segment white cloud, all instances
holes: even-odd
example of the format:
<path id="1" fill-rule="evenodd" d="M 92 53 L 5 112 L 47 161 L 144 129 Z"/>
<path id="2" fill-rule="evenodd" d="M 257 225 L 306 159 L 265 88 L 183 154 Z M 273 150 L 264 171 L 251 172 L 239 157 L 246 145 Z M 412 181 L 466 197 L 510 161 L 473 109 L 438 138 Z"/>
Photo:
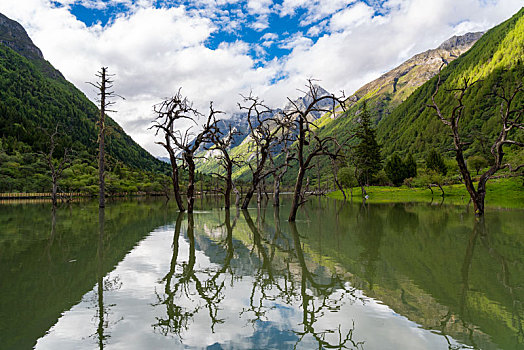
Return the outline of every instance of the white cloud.
<path id="1" fill-rule="evenodd" d="M 315 1 L 307 0 L 284 0 L 281 5 L 277 7 L 278 13 L 281 17 L 288 16 L 292 16 L 296 14 L 297 10 L 302 9 L 306 11 L 304 17 L 300 23 L 305 26 L 325 18 L 344 8 L 355 0 L 313 0 Z"/>
<path id="2" fill-rule="evenodd" d="M 303 33 L 299 32 L 298 32 L 289 37 L 282 41 L 279 45 L 280 48 L 285 49 L 290 49 L 302 51 L 307 50 L 308 48 L 312 46 L 313 42 L 312 40 L 308 38 L 303 36 Z"/>
<path id="3" fill-rule="evenodd" d="M 118 112 L 114 117 L 135 140 L 155 154 L 164 153 L 154 142 L 153 132 L 147 130 L 153 117 L 152 106 L 172 94 L 182 85 L 184 94 L 194 101 L 196 106 L 205 111 L 211 99 L 219 110 L 234 112 L 240 94 L 252 91 L 266 100 L 269 105 L 283 105 L 287 96 L 296 98 L 308 77 L 318 78 L 326 89 L 335 92 L 344 89 L 348 94 L 416 53 L 435 47 L 452 35 L 486 29 L 508 18 L 522 7 L 521 0 L 486 1 L 482 0 L 393 0 L 367 5 L 359 1 L 335 0 L 285 0 L 278 6 L 267 0 L 196 0 L 186 7 L 154 8 L 151 0 L 110 0 L 125 5 L 129 10 L 104 26 L 98 24 L 88 27 L 73 16 L 68 9 L 74 0 L 60 0 L 65 6 L 54 5 L 48 0 L 1 0 L 0 12 L 21 23 L 48 60 L 79 88 L 93 99 L 94 93 L 86 81 L 93 81 L 95 72 L 103 65 L 115 74 L 115 90 L 127 99 L 117 103 Z M 292 17 L 313 40 L 304 36 L 297 28 L 271 28 L 271 16 Z M 209 49 L 210 38 L 220 32 L 235 33 L 239 40 Z M 258 43 L 242 42 L 243 31 L 249 26 L 257 30 L 267 30 Z M 288 55 L 266 62 L 259 59 L 275 48 L 277 43 L 280 49 L 291 50 Z M 89 6 L 102 6 L 102 1 L 92 0 Z M 286 37 L 282 30 L 291 31 L 285 40 L 277 40 Z M 306 14 L 297 19 L 299 11 Z"/>
<path id="4" fill-rule="evenodd" d="M 263 40 L 274 40 L 278 39 L 278 35 L 274 33 L 266 33 L 260 38 Z"/>
<path id="5" fill-rule="evenodd" d="M 360 2 L 333 15 L 330 21 L 330 26 L 333 31 L 346 30 L 351 30 L 351 28 L 361 25 L 365 23 L 369 23 L 372 19 L 374 14 L 374 9 L 364 3 Z"/>

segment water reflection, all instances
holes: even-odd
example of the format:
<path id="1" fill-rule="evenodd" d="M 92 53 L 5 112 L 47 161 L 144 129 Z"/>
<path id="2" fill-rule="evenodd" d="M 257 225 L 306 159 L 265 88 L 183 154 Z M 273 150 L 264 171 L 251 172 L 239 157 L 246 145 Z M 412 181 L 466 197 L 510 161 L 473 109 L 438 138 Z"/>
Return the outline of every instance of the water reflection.
<path id="1" fill-rule="evenodd" d="M 296 332 L 299 336 L 297 344 L 308 334 L 312 335 L 315 340 L 318 344 L 318 349 L 325 348 L 337 349 L 348 348 L 350 344 L 354 349 L 362 349 L 365 341 L 357 341 L 353 340 L 353 334 L 355 326 L 354 320 L 352 320 L 351 327 L 344 335 L 341 324 L 339 324 L 337 329 L 323 329 L 319 330 L 315 325 L 319 319 L 327 311 L 334 312 L 340 310 L 340 306 L 345 302 L 352 302 L 359 301 L 365 303 L 365 298 L 356 296 L 356 289 L 351 287 L 347 284 L 337 275 L 332 276 L 330 280 L 323 283 L 316 281 L 316 276 L 308 270 L 302 249 L 298 232 L 295 222 L 289 223 L 294 243 L 295 253 L 301 267 L 301 279 L 300 288 L 302 300 L 303 318 L 302 324 L 305 329 L 301 332 Z M 339 337 L 331 342 L 326 340 L 326 336 L 333 334 Z M 312 289 L 314 297 L 308 292 Z"/>
<path id="2" fill-rule="evenodd" d="M 288 208 L 259 207 L 243 212 L 213 209 L 215 203 L 203 199 L 200 210 L 193 215 L 176 213 L 170 205 L 159 201 L 114 203 L 98 213 L 97 205 L 77 204 L 50 212 L 46 206 L 8 207 L 0 213 L 0 223 L 4 229 L 0 234 L 0 338 L 5 348 L 69 349 L 116 348 L 258 348 L 299 349 L 322 348 L 376 349 L 519 349 L 523 344 L 522 304 L 524 275 L 522 211 L 499 211 L 478 222 L 462 208 L 413 204 L 361 205 L 321 199 L 309 202 L 295 225 L 281 219 L 279 210 L 287 212 Z"/>

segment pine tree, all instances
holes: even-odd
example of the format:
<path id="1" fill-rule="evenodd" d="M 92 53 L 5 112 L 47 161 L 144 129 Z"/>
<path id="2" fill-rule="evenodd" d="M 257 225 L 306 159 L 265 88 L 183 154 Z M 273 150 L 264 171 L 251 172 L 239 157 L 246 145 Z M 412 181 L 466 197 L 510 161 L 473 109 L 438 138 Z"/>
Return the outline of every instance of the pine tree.
<path id="1" fill-rule="evenodd" d="M 355 133 L 356 137 L 360 140 L 359 144 L 355 147 L 354 157 L 355 165 L 357 166 L 359 175 L 359 181 L 368 186 L 374 175 L 378 173 L 382 168 L 381 148 L 376 139 L 376 131 L 372 125 L 369 112 L 368 112 L 366 104 L 364 103 L 362 112 L 360 116 L 360 123 Z"/>
<path id="2" fill-rule="evenodd" d="M 440 173 L 441 174 L 445 176 L 447 172 L 447 168 L 441 155 L 434 150 L 431 150 L 431 151 L 428 155 L 425 160 L 427 169 L 430 169 Z"/>
<path id="3" fill-rule="evenodd" d="M 417 176 L 417 165 L 411 153 L 409 153 L 406 157 L 404 161 L 405 174 L 406 178 L 413 178 Z"/>
<path id="4" fill-rule="evenodd" d="M 384 169 L 390 181 L 396 186 L 400 186 L 403 182 L 406 177 L 407 171 L 405 165 L 397 154 L 394 154 L 387 162 Z"/>

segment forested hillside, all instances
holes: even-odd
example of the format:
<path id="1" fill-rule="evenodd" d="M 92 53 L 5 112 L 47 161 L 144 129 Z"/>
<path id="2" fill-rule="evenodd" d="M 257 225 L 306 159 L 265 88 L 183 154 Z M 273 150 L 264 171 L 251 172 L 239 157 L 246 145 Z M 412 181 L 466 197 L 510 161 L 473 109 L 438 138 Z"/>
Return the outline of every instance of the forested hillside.
<path id="1" fill-rule="evenodd" d="M 75 163 L 85 164 L 77 171 L 85 176 L 93 172 L 84 170 L 93 166 L 97 151 L 97 128 L 98 108 L 86 96 L 67 80 L 43 58 L 41 53 L 18 23 L 0 14 L 0 191 L 44 191 L 47 185 L 46 168 L 39 154 L 47 151 L 50 142 L 49 135 L 57 128 L 60 133 L 56 157 L 62 154 L 65 147 L 73 148 Z M 130 138 L 118 124 L 108 117 L 105 122 L 110 128 L 106 149 L 110 169 L 124 169 L 128 172 L 146 171 L 157 173 L 167 172 L 168 165 L 156 159 Z M 95 184 L 96 178 L 90 178 L 88 182 L 78 183 L 75 190 Z"/>
<path id="2" fill-rule="evenodd" d="M 499 129 L 499 114 L 500 100 L 491 94 L 495 86 L 504 86 L 508 91 L 524 78 L 524 8 L 510 19 L 489 31 L 467 52 L 442 70 L 442 88 L 436 100 L 441 105 L 444 114 L 449 114 L 454 106 L 453 93 L 445 91 L 463 86 L 463 78 L 469 79 L 470 83 L 477 81 L 464 97 L 465 109 L 461 127 L 463 138 L 472 144 L 465 155 L 481 152 L 489 158 L 489 141 L 493 140 Z M 385 153 L 398 152 L 426 153 L 433 148 L 443 152 L 452 148 L 452 140 L 447 129 L 434 115 L 434 111 L 426 108 L 435 90 L 437 81 L 435 77 L 416 91 L 387 118 L 381 121 L 378 126 L 378 136 L 384 148 Z M 523 96 L 519 94 L 513 107 L 516 108 L 524 104 Z"/>

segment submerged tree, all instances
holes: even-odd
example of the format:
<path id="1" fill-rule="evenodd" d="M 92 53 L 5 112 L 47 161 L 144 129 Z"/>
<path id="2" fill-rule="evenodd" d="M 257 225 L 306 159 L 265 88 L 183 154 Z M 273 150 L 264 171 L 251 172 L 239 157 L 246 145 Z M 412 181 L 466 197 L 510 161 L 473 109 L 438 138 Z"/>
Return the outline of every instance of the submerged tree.
<path id="1" fill-rule="evenodd" d="M 172 170 L 171 175 L 174 194 L 177 205 L 180 212 L 184 212 L 185 208 L 182 200 L 180 188 L 180 178 L 178 162 L 181 159 L 177 156 L 180 151 L 173 143 L 171 135 L 175 135 L 175 131 L 174 127 L 175 121 L 185 118 L 190 118 L 186 116 L 194 111 L 188 99 L 182 96 L 180 90 L 172 98 L 165 101 L 158 105 L 154 106 L 154 110 L 157 116 L 155 123 L 151 128 L 156 128 L 156 135 L 159 131 L 163 131 L 165 140 L 164 142 L 156 142 L 165 148 L 169 155 Z"/>
<path id="2" fill-rule="evenodd" d="M 216 115 L 222 112 L 214 110 L 212 102 L 210 105 L 210 110 L 205 122 L 200 128 L 199 133 L 193 133 L 193 125 L 182 131 L 182 125 L 178 125 L 184 120 L 188 120 L 194 124 L 198 124 L 197 120 L 202 116 L 197 110 L 193 108 L 190 102 L 182 96 L 179 90 L 175 96 L 166 100 L 155 107 L 155 111 L 158 115 L 152 127 L 163 131 L 166 139 L 165 143 L 159 142 L 169 152 L 172 165 L 173 173 L 173 183 L 178 206 L 180 211 L 184 210 L 179 196 L 178 179 L 178 168 L 175 155 L 176 152 L 182 152 L 182 159 L 187 167 L 188 174 L 187 197 L 187 212 L 192 214 L 194 206 L 195 174 L 195 154 L 202 144 L 211 141 L 211 135 L 216 128 Z"/>
<path id="3" fill-rule="evenodd" d="M 59 134 L 58 127 L 57 125 L 53 133 L 49 135 L 49 148 L 47 153 L 42 153 L 45 160 L 51 172 L 52 191 L 51 196 L 53 207 L 57 205 L 58 189 L 58 185 L 59 181 L 62 177 L 63 171 L 71 166 L 71 148 L 64 148 L 63 153 L 58 160 L 55 157 L 55 151 L 57 144 L 56 138 Z M 46 133 L 48 132 L 44 131 Z"/>
<path id="4" fill-rule="evenodd" d="M 99 184 L 99 207 L 101 208 L 105 207 L 105 139 L 107 128 L 105 120 L 106 114 L 108 112 L 116 112 L 107 108 L 111 106 L 116 102 L 111 101 L 111 97 L 119 96 L 112 90 L 114 81 L 110 78 L 115 75 L 107 74 L 107 67 L 103 67 L 95 74 L 100 80 L 95 83 L 88 83 L 96 88 L 100 104 L 100 112 L 99 119 L 97 123 L 99 130 L 98 141 L 99 147 L 98 162 Z"/>
<path id="5" fill-rule="evenodd" d="M 306 202 L 306 194 L 302 187 L 307 170 L 310 169 L 312 160 L 320 156 L 328 156 L 331 158 L 336 158 L 341 155 L 342 148 L 335 138 L 330 136 L 320 136 L 318 132 L 318 127 L 314 124 L 313 112 L 319 112 L 323 113 L 334 112 L 336 104 L 343 106 L 342 100 L 332 95 L 324 95 L 320 96 L 319 86 L 314 84 L 312 80 L 309 80 L 307 85 L 309 98 L 311 102 L 306 106 L 302 106 L 288 98 L 291 105 L 290 111 L 286 111 L 287 119 L 293 123 L 293 129 L 297 132 L 294 145 L 295 149 L 295 155 L 298 165 L 298 172 L 294 189 L 292 206 L 289 216 L 288 221 L 292 222 L 296 220 L 296 215 L 299 207 Z M 329 101 L 331 105 L 327 107 L 321 102 Z"/>
<path id="6" fill-rule="evenodd" d="M 287 139 L 286 141 L 284 136 L 281 141 L 283 145 L 283 149 L 280 153 L 283 158 L 283 163 L 278 165 L 275 161 L 275 155 L 271 154 L 270 159 L 273 169 L 275 170 L 273 174 L 273 206 L 277 207 L 280 206 L 280 188 L 282 179 L 287 172 L 290 166 L 290 162 L 294 158 L 289 149 Z M 283 130 L 283 135 L 289 135 L 289 133 Z"/>
<path id="7" fill-rule="evenodd" d="M 500 131 L 491 148 L 491 153 L 494 159 L 493 164 L 481 175 L 476 189 L 474 185 L 463 154 L 466 143 L 463 142 L 460 135 L 460 122 L 464 113 L 465 106 L 463 101 L 466 93 L 476 82 L 470 83 L 469 79 L 464 78 L 462 86 L 448 91 L 454 93 L 454 97 L 456 102 L 450 114 L 446 116 L 436 102 L 435 98 L 439 91 L 441 86 L 441 76 L 439 72 L 435 93 L 432 96 L 432 104 L 427 106 L 434 109 L 440 121 L 451 129 L 452 134 L 456 160 L 467 190 L 474 205 L 475 215 L 480 216 L 484 215 L 484 204 L 486 193 L 486 183 L 499 169 L 509 168 L 511 172 L 524 167 L 524 164 L 520 165 L 513 169 L 511 165 L 503 163 L 504 152 L 503 147 L 506 145 L 515 145 L 523 148 L 524 143 L 509 139 L 510 133 L 515 129 L 524 129 L 524 125 L 519 121 L 524 111 L 522 106 L 515 108 L 513 105 L 518 94 L 520 94 L 523 88 L 522 81 L 511 89 L 501 86 L 495 86 L 492 95 L 501 101 L 500 110 Z"/>
<path id="8" fill-rule="evenodd" d="M 229 124 L 228 134 L 224 135 L 217 127 L 210 131 L 210 138 L 214 145 L 213 149 L 219 150 L 220 154 L 215 156 L 219 161 L 225 172 L 225 175 L 219 174 L 214 174 L 225 181 L 224 198 L 224 208 L 229 209 L 231 205 L 231 193 L 235 187 L 232 178 L 234 165 L 239 163 L 239 157 L 234 157 L 230 154 L 230 150 L 234 136 L 241 134 Z M 238 206 L 238 199 L 237 204 Z"/>
<path id="9" fill-rule="evenodd" d="M 252 139 L 252 144 L 256 147 L 255 152 L 256 162 L 254 167 L 250 159 L 247 160 L 249 166 L 252 174 L 251 184 L 244 198 L 241 208 L 246 210 L 255 192 L 259 187 L 260 183 L 267 177 L 275 172 L 275 169 L 268 169 L 266 165 L 273 147 L 279 142 L 279 138 L 283 125 L 278 118 L 272 117 L 272 111 L 257 97 L 250 95 L 244 98 L 244 104 L 239 106 L 241 110 L 247 111 L 247 117 L 250 133 L 248 137 Z"/>

